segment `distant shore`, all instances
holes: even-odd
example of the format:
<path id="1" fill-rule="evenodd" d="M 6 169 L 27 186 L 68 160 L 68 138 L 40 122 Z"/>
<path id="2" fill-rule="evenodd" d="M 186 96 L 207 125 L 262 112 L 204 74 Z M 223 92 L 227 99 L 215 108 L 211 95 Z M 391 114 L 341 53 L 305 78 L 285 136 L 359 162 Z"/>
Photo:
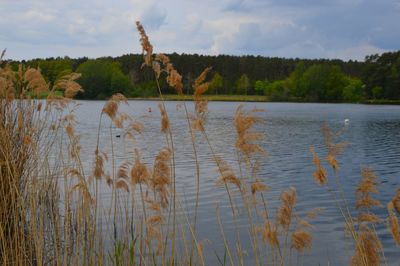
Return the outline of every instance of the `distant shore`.
<path id="1" fill-rule="evenodd" d="M 267 102 L 268 100 L 267 96 L 261 95 L 204 95 L 203 94 L 202 99 L 206 99 L 209 101 L 217 101 L 238 102 Z M 165 94 L 167 95 L 163 95 L 164 100 L 171 101 L 191 101 L 195 100 L 193 95 L 189 95 Z M 132 97 L 134 98 L 129 98 L 129 100 L 161 100 L 161 97 Z"/>
<path id="2" fill-rule="evenodd" d="M 267 96 L 261 95 L 203 95 L 203 99 L 207 99 L 209 101 L 215 101 L 238 102 L 279 102 L 281 101 L 271 101 Z M 361 102 L 354 102 L 354 104 L 359 104 L 382 105 L 400 105 L 400 100 L 387 100 L 383 99 L 375 100 L 371 99 L 369 100 L 365 100 Z M 183 95 L 185 96 L 174 94 L 167 94 L 163 96 L 164 100 L 169 101 L 193 101 L 195 96 L 191 95 Z M 335 101 L 321 102 L 323 101 L 318 102 L 308 101 L 296 99 L 296 100 L 283 101 L 281 102 L 313 103 L 353 103 L 351 102 L 333 102 Z M 161 97 L 133 97 L 127 99 L 131 100 L 161 100 Z"/>

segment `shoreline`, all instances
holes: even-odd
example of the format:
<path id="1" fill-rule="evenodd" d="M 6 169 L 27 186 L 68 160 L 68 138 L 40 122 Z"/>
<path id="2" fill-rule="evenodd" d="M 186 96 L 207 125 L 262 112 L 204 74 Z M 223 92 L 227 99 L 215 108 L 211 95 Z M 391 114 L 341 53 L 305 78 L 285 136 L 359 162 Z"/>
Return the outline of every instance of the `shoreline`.
<path id="1" fill-rule="evenodd" d="M 259 102 L 282 103 L 312 103 L 343 104 L 354 104 L 377 105 L 400 105 L 400 100 L 383 100 L 385 99 L 377 100 L 366 100 L 359 102 L 353 102 L 331 101 L 316 101 L 296 100 L 276 101 L 272 101 L 267 98 L 267 96 L 257 95 L 203 95 L 203 99 L 210 101 L 233 102 Z M 163 95 L 164 101 L 194 101 L 194 95 L 182 96 L 170 94 Z M 129 100 L 152 101 L 160 101 L 162 97 L 131 97 L 127 99 Z"/>

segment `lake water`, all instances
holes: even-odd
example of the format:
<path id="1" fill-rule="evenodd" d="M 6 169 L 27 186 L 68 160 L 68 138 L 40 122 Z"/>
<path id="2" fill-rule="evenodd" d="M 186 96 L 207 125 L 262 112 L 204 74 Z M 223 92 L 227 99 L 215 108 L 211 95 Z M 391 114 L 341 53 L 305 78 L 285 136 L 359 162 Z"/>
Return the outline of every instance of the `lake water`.
<path id="1" fill-rule="evenodd" d="M 338 158 L 340 165 L 339 175 L 342 181 L 343 189 L 353 211 L 355 200 L 355 188 L 360 179 L 360 169 L 365 166 L 373 168 L 379 177 L 379 188 L 380 194 L 376 196 L 385 205 L 394 196 L 396 188 L 400 186 L 400 106 L 385 106 L 346 104 L 259 103 L 245 103 L 246 108 L 258 107 L 266 111 L 258 114 L 264 120 L 256 129 L 266 134 L 266 139 L 261 144 L 270 155 L 260 163 L 259 176 L 272 189 L 265 193 L 273 216 L 279 203 L 280 193 L 292 186 L 296 187 L 298 198 L 296 212 L 301 216 L 313 208 L 320 207 L 325 209 L 311 223 L 316 227 L 312 230 L 313 238 L 313 249 L 305 253 L 303 260 L 304 265 L 347 265 L 353 253 L 352 241 L 344 232 L 344 221 L 326 187 L 321 187 L 314 183 L 312 175 L 315 169 L 309 149 L 310 145 L 314 145 L 322 161 L 326 154 L 323 137 L 319 128 L 324 122 L 335 131 L 342 130 L 339 140 L 350 143 Z M 217 261 L 214 251 L 223 256 L 223 245 L 216 215 L 216 207 L 219 206 L 224 229 L 233 251 L 234 245 L 234 225 L 227 195 L 224 188 L 215 184 L 218 174 L 210 152 L 202 135 L 197 133 L 196 142 L 199 154 L 201 175 L 200 188 L 200 200 L 198 224 L 198 240 L 205 240 L 204 249 L 207 265 L 215 265 Z M 151 101 L 129 101 L 129 106 L 122 106 L 122 110 L 132 115 L 144 124 L 144 133 L 137 137 L 135 144 L 127 145 L 127 140 L 113 137 L 114 152 L 118 165 L 133 158 L 133 146 L 138 147 L 144 160 L 151 164 L 156 153 L 161 147 L 166 146 L 165 138 L 160 132 L 160 124 L 157 102 Z M 177 102 L 167 102 L 166 106 L 169 113 L 175 144 L 177 175 L 177 192 L 188 216 L 192 217 L 196 191 L 196 179 L 192 147 L 183 109 L 176 111 Z M 234 149 L 236 135 L 233 125 L 233 117 L 238 103 L 220 102 L 210 102 L 206 126 L 207 133 L 215 151 L 231 164 L 234 169 L 237 164 Z M 92 165 L 100 113 L 105 101 L 77 101 L 81 104 L 76 113 L 79 123 L 77 130 L 81 136 L 82 158 L 91 158 L 84 162 L 89 169 Z M 376 227 L 385 249 L 385 254 L 389 265 L 400 265 L 400 253 L 386 227 L 386 222 Z M 250 242 L 246 239 L 247 221 L 245 212 L 239 208 L 243 217 L 238 219 L 238 227 L 241 231 L 243 248 L 247 249 L 246 264 L 254 264 Z M 110 153 L 109 121 L 104 118 L 104 126 L 101 130 L 101 150 Z M 111 190 L 106 186 L 101 186 L 103 191 L 102 199 L 106 202 L 111 198 Z M 380 208 L 375 212 L 383 218 L 387 216 L 386 208 Z M 331 185 L 335 186 L 332 170 L 328 170 Z M 237 192 L 234 196 L 236 202 L 241 203 Z M 188 109 L 193 110 L 192 103 L 188 102 Z M 345 124 L 344 119 L 349 119 L 349 123 Z M 149 106 L 153 112 L 148 112 Z"/>

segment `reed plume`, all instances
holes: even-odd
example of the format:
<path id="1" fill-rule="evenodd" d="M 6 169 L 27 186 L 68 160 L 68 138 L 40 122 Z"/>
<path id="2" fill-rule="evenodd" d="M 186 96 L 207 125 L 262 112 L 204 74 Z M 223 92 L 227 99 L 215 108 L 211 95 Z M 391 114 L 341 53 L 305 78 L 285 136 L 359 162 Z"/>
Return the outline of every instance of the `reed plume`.
<path id="1" fill-rule="evenodd" d="M 21 93 L 24 97 L 29 92 L 33 93 L 34 96 L 39 97 L 41 93 L 46 92 L 49 90 L 49 86 L 41 74 L 40 69 L 29 68 L 25 71 L 24 76 L 24 83 L 27 84 L 25 88 L 21 91 Z"/>
<path id="2" fill-rule="evenodd" d="M 334 134 L 328 126 L 324 124 L 321 128 L 321 130 L 324 136 L 325 142 L 325 146 L 326 146 L 328 150 L 328 154 L 326 158 L 327 161 L 336 174 L 339 168 L 339 164 L 337 160 L 337 156 L 341 153 L 342 153 L 344 149 L 347 145 L 348 144 L 344 142 L 334 143 L 335 136 L 336 138 L 338 134 Z"/>
<path id="3" fill-rule="evenodd" d="M 394 206 L 393 201 L 392 201 L 388 203 L 387 208 L 389 216 L 389 225 L 388 223 L 389 230 L 396 244 L 400 246 L 400 227 L 398 219 L 396 215 Z"/>
<path id="4" fill-rule="evenodd" d="M 129 192 L 130 191 L 129 186 L 129 184 L 125 178 L 118 178 L 117 180 L 116 178 L 115 187 L 117 189 L 122 189 L 126 191 L 127 192 Z"/>
<path id="5" fill-rule="evenodd" d="M 234 123 L 237 135 L 236 148 L 241 151 L 244 156 L 248 159 L 254 154 L 268 155 L 262 147 L 254 142 L 263 139 L 263 134 L 259 133 L 254 130 L 253 126 L 261 120 L 255 116 L 254 113 L 260 110 L 243 111 L 243 105 L 239 105 L 236 110 L 235 114 Z"/>
<path id="6" fill-rule="evenodd" d="M 358 235 L 358 243 L 356 247 L 355 255 L 351 258 L 351 266 L 375 266 L 380 265 L 380 258 L 379 253 L 382 248 L 382 246 L 375 232 L 372 231 L 369 227 L 365 225 L 361 225 L 360 232 Z"/>
<path id="7" fill-rule="evenodd" d="M 228 184 L 232 184 L 236 186 L 240 191 L 241 189 L 241 182 L 236 176 L 234 172 L 227 162 L 220 157 L 216 155 L 216 162 L 218 166 L 218 170 L 220 174 L 219 178 L 218 178 L 216 183 L 217 185 Z"/>
<path id="8" fill-rule="evenodd" d="M 117 178 L 128 179 L 129 179 L 130 174 L 131 162 L 127 162 L 129 161 L 122 163 L 118 169 L 117 176 Z"/>
<path id="9" fill-rule="evenodd" d="M 160 203 L 157 202 L 148 198 L 145 199 L 145 200 L 149 208 L 150 209 L 154 211 L 159 212 L 161 211 L 161 207 Z"/>
<path id="10" fill-rule="evenodd" d="M 394 208 L 399 215 L 400 213 L 400 188 L 398 188 L 396 194 L 392 199 L 391 201 L 393 205 Z"/>
<path id="11" fill-rule="evenodd" d="M 161 120 L 160 119 L 161 125 L 160 129 L 162 133 L 168 133 L 169 127 L 170 127 L 169 120 L 167 113 L 163 104 L 159 103 L 158 106 L 160 112 Z"/>
<path id="12" fill-rule="evenodd" d="M 163 54 L 157 54 L 155 57 L 154 61 L 152 63 L 152 68 L 155 74 L 157 79 L 159 78 L 162 72 L 168 73 L 167 74 L 166 81 L 170 87 L 174 88 L 179 95 L 183 94 L 183 88 L 182 77 L 179 73 L 174 67 L 170 61 L 169 57 Z"/>
<path id="13" fill-rule="evenodd" d="M 108 100 L 103 108 L 102 112 L 109 116 L 113 121 L 117 118 L 118 110 L 119 106 L 121 102 L 127 103 L 127 100 L 125 96 L 119 93 L 112 95 L 112 97 Z"/>
<path id="14" fill-rule="evenodd" d="M 131 184 L 134 186 L 138 184 L 147 184 L 149 181 L 151 176 L 150 172 L 145 164 L 140 160 L 140 156 L 139 152 L 136 148 L 135 151 L 135 160 L 130 172 Z"/>
<path id="15" fill-rule="evenodd" d="M 281 226 L 286 233 L 289 229 L 293 215 L 293 210 L 297 200 L 297 195 L 295 187 L 291 187 L 286 191 L 281 194 L 281 205 L 278 210 L 276 221 L 279 226 Z"/>
<path id="16" fill-rule="evenodd" d="M 362 171 L 362 177 L 361 181 L 358 186 L 356 192 L 357 199 L 356 204 L 356 208 L 359 209 L 367 209 L 376 206 L 381 206 L 381 203 L 377 200 L 371 197 L 372 192 L 373 193 L 377 195 L 378 191 L 376 187 L 377 183 L 377 177 L 374 172 L 373 169 L 369 168 L 363 168 Z"/>
<path id="17" fill-rule="evenodd" d="M 202 98 L 202 96 L 208 89 L 210 83 L 208 82 L 204 82 L 206 78 L 207 75 L 211 69 L 211 67 L 208 67 L 198 76 L 193 84 L 195 104 L 195 114 L 193 118 L 192 116 L 192 127 L 193 129 L 204 133 L 205 131 L 205 124 L 206 116 L 208 108 L 208 102 L 207 100 Z"/>
<path id="18" fill-rule="evenodd" d="M 72 98 L 75 97 L 78 92 L 83 92 L 83 90 L 79 84 L 75 81 L 81 77 L 81 73 L 71 73 L 63 76 L 56 81 L 53 87 L 53 89 L 60 90 L 64 91 L 64 97 L 68 98 Z"/>
<path id="19" fill-rule="evenodd" d="M 322 167 L 319 157 L 317 155 L 313 146 L 310 147 L 310 152 L 312 153 L 313 157 L 313 162 L 316 167 L 316 171 L 313 173 L 314 179 L 317 184 L 322 185 L 326 184 L 328 180 L 327 178 L 327 174 L 326 170 Z"/>
<path id="20" fill-rule="evenodd" d="M 277 227 L 269 222 L 266 222 L 263 228 L 261 228 L 262 239 L 263 241 L 268 243 L 270 246 L 274 248 L 279 247 L 279 243 L 278 232 Z"/>
<path id="21" fill-rule="evenodd" d="M 270 187 L 269 187 L 260 181 L 256 182 L 251 185 L 251 192 L 254 197 L 257 192 L 261 192 L 266 191 L 270 189 Z"/>
<path id="22" fill-rule="evenodd" d="M 108 160 L 108 158 L 106 154 L 101 152 L 97 149 L 96 148 L 95 155 L 95 160 L 93 168 L 93 176 L 97 179 L 102 179 L 100 178 L 104 176 L 104 162 Z"/>
<path id="23" fill-rule="evenodd" d="M 358 223 L 367 223 L 376 224 L 381 222 L 381 220 L 377 215 L 370 213 L 362 213 L 358 215 L 357 219 Z"/>
<path id="24" fill-rule="evenodd" d="M 182 94 L 183 92 L 183 88 L 182 77 L 178 72 L 177 70 L 173 69 L 171 69 L 168 74 L 167 79 L 167 83 L 176 90 L 178 94 Z"/>
<path id="25" fill-rule="evenodd" d="M 306 212 L 306 216 L 310 219 L 315 219 L 319 213 L 323 211 L 323 208 L 317 207 L 318 208 L 314 208 L 313 210 Z"/>
<path id="26" fill-rule="evenodd" d="M 295 249 L 300 252 L 302 252 L 306 249 L 311 249 L 312 245 L 312 235 L 308 232 L 303 230 L 299 230 L 294 232 L 293 232 L 291 236 L 291 247 Z"/>
<path id="27" fill-rule="evenodd" d="M 209 82 L 204 82 L 206 78 L 208 73 L 210 72 L 212 68 L 210 67 L 206 67 L 202 72 L 196 79 L 193 85 L 194 91 L 194 96 L 196 101 L 201 99 L 199 98 L 207 91 L 209 86 Z"/>
<path id="28" fill-rule="evenodd" d="M 131 121 L 128 126 L 127 131 L 126 130 L 125 136 L 129 138 L 134 139 L 135 134 L 142 134 L 144 129 L 144 125 L 141 122 L 137 121 Z"/>
<path id="29" fill-rule="evenodd" d="M 164 148 L 159 151 L 156 157 L 154 162 L 153 173 L 151 181 L 152 186 L 154 190 L 160 197 L 161 202 L 160 203 L 163 208 L 166 208 L 168 204 L 168 199 L 169 193 L 168 188 L 172 181 L 171 178 L 171 152 L 169 148 Z"/>
<path id="30" fill-rule="evenodd" d="M 142 52 L 144 56 L 144 64 L 148 66 L 152 66 L 152 59 L 153 47 L 150 42 L 148 37 L 143 26 L 142 25 L 139 21 L 136 22 L 137 30 L 139 31 L 141 38 L 140 36 L 140 40 L 142 47 Z"/>
<path id="31" fill-rule="evenodd" d="M 201 132 L 205 132 L 205 124 L 204 119 L 200 118 L 195 118 L 191 120 L 193 121 L 192 122 L 191 124 L 193 129 Z"/>
<path id="32" fill-rule="evenodd" d="M 153 216 L 149 217 L 146 221 L 147 224 L 151 226 L 155 226 L 158 225 L 163 222 L 163 220 L 162 216 L 158 215 Z"/>

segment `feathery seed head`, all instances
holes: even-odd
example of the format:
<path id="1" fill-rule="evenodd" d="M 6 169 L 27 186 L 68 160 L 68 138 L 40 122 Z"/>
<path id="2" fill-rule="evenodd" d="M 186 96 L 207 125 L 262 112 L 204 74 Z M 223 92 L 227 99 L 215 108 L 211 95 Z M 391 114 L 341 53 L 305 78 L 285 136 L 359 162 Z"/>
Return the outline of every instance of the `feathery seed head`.
<path id="1" fill-rule="evenodd" d="M 202 73 L 198 76 L 193 85 L 193 86 L 195 89 L 201 85 L 202 83 L 203 85 L 203 83 L 206 78 L 207 74 L 211 71 L 212 67 L 208 67 L 204 69 Z"/>
<path id="2" fill-rule="evenodd" d="M 290 189 L 286 191 L 281 194 L 281 200 L 282 204 L 278 210 L 277 218 L 277 224 L 281 226 L 286 232 L 288 231 L 290 226 L 293 214 L 293 209 L 297 199 L 297 195 L 296 191 L 294 187 L 291 187 Z"/>
<path id="3" fill-rule="evenodd" d="M 170 86 L 174 88 L 178 94 L 182 94 L 183 92 L 183 88 L 182 77 L 175 69 L 171 69 L 169 72 L 169 74 L 167 77 L 167 81 L 169 85 Z"/>
<path id="4" fill-rule="evenodd" d="M 266 191 L 270 189 L 270 188 L 263 183 L 261 182 L 256 182 L 251 185 L 251 193 L 254 195 L 258 192 Z"/>
<path id="5" fill-rule="evenodd" d="M 167 133 L 169 129 L 169 121 L 167 113 L 163 104 L 159 103 L 158 105 L 159 111 L 160 109 L 161 121 L 161 132 L 163 133 Z"/>
<path id="6" fill-rule="evenodd" d="M 263 241 L 269 243 L 270 246 L 273 247 L 277 247 L 279 246 L 279 242 L 278 235 L 277 227 L 272 224 L 271 224 L 268 222 L 266 222 L 264 227 L 261 229 L 262 237 Z"/>
<path id="7" fill-rule="evenodd" d="M 398 212 L 396 213 L 400 214 L 400 188 L 398 188 L 396 194 L 393 198 L 391 202 L 392 202 L 394 209 Z"/>
<path id="8" fill-rule="evenodd" d="M 381 222 L 381 219 L 377 216 L 375 214 L 367 213 L 361 213 L 357 218 L 359 224 L 363 223 L 367 223 L 376 224 Z"/>
<path id="9" fill-rule="evenodd" d="M 96 179 L 100 179 L 103 175 L 104 177 L 104 161 L 107 160 L 107 156 L 103 153 L 100 153 L 97 149 L 95 152 L 95 161 L 93 171 L 93 175 Z"/>
<path id="10" fill-rule="evenodd" d="M 350 264 L 356 266 L 367 265 L 371 266 L 380 265 L 380 258 L 379 254 L 381 250 L 382 245 L 377 236 L 375 232 L 365 225 L 362 225 L 359 232 L 358 237 L 358 245 L 356 245 L 356 250 L 354 256 L 353 256 Z"/>
<path id="11" fill-rule="evenodd" d="M 158 215 L 154 215 L 156 216 L 152 216 L 148 218 L 146 222 L 148 225 L 155 226 L 161 223 L 162 223 L 163 219 L 162 216 Z"/>
<path id="12" fill-rule="evenodd" d="M 312 245 L 312 237 L 310 233 L 306 231 L 302 230 L 300 230 L 292 233 L 291 238 L 291 244 L 292 248 L 296 249 L 297 251 L 302 252 L 306 249 L 311 249 Z"/>
<path id="13" fill-rule="evenodd" d="M 396 245 L 400 246 L 400 227 L 398 219 L 394 211 L 393 210 L 394 208 L 391 202 L 388 205 L 389 221 L 389 225 L 388 223 L 389 230 L 396 244 Z"/>
<path id="14" fill-rule="evenodd" d="M 171 161 L 170 163 L 171 156 L 171 152 L 169 148 L 164 148 L 159 151 L 156 157 L 154 163 L 153 171 L 153 175 L 151 180 L 153 188 L 154 188 L 155 192 L 159 194 L 161 201 L 161 206 L 165 208 L 168 204 L 168 196 L 169 194 L 168 187 L 171 183 Z"/>
<path id="15" fill-rule="evenodd" d="M 327 174 L 326 170 L 322 167 L 319 157 L 317 155 L 313 146 L 310 147 L 310 152 L 312 153 L 313 157 L 313 163 L 314 163 L 316 167 L 316 171 L 313 173 L 314 179 L 317 184 L 322 185 L 326 184 L 328 180 L 327 178 Z"/>
<path id="16" fill-rule="evenodd" d="M 145 184 L 149 181 L 150 177 L 150 173 L 147 167 L 144 163 L 141 162 L 139 152 L 136 148 L 135 151 L 135 161 L 131 169 L 130 176 L 132 185 L 134 186 L 138 184 L 144 183 Z"/>
<path id="17" fill-rule="evenodd" d="M 216 157 L 216 161 L 220 175 L 220 176 L 217 180 L 216 184 L 218 185 L 225 184 L 234 184 L 240 191 L 241 189 L 241 183 L 239 179 L 236 176 L 232 169 L 225 160 L 217 156 Z"/>
<path id="18" fill-rule="evenodd" d="M 122 178 L 118 178 L 115 183 L 115 188 L 118 189 L 122 189 L 126 191 L 127 192 L 129 192 L 129 185 L 126 179 Z"/>
<path id="19" fill-rule="evenodd" d="M 250 159 L 253 154 L 267 155 L 266 151 L 254 142 L 263 139 L 264 135 L 254 131 L 253 127 L 260 119 L 255 116 L 253 110 L 247 112 L 243 110 L 243 105 L 239 105 L 236 110 L 235 115 L 234 123 L 237 135 L 236 146 L 238 150 L 240 150 L 247 159 Z"/>
<path id="20" fill-rule="evenodd" d="M 124 162 L 119 168 L 117 174 L 117 176 L 118 178 L 127 179 L 129 178 L 130 170 L 129 172 L 131 165 L 131 163 L 129 162 Z"/>
<path id="21" fill-rule="evenodd" d="M 313 210 L 306 212 L 306 216 L 310 219 L 315 219 L 319 213 L 323 211 L 323 208 L 314 208 Z"/>
<path id="22" fill-rule="evenodd" d="M 324 136 L 325 142 L 325 146 L 326 146 L 328 150 L 328 154 L 326 158 L 327 161 L 334 171 L 336 173 L 339 168 L 339 166 L 338 162 L 336 158 L 343 150 L 347 145 L 347 143 L 343 142 L 338 143 L 334 143 L 334 138 L 340 133 L 334 134 L 328 126 L 324 124 L 324 125 L 321 126 L 321 130 Z"/>
<path id="23" fill-rule="evenodd" d="M 167 66 L 170 62 L 170 61 L 169 57 L 164 54 L 160 53 L 156 55 L 155 60 L 160 62 L 165 66 Z"/>
<path id="24" fill-rule="evenodd" d="M 140 36 L 140 40 L 142 47 L 142 52 L 144 56 L 144 64 L 148 66 L 152 66 L 152 59 L 153 47 L 150 42 L 148 37 L 143 26 L 142 25 L 139 21 L 136 22 L 137 30 L 138 30 L 141 37 Z"/>
<path id="25" fill-rule="evenodd" d="M 363 168 L 362 171 L 362 178 L 357 188 L 356 193 L 357 199 L 356 204 L 356 208 L 369 208 L 375 206 L 381 206 L 381 203 L 377 200 L 372 198 L 371 195 L 373 193 L 378 193 L 378 191 L 376 187 L 377 185 L 377 180 L 376 182 L 377 177 L 374 172 L 371 168 Z"/>

